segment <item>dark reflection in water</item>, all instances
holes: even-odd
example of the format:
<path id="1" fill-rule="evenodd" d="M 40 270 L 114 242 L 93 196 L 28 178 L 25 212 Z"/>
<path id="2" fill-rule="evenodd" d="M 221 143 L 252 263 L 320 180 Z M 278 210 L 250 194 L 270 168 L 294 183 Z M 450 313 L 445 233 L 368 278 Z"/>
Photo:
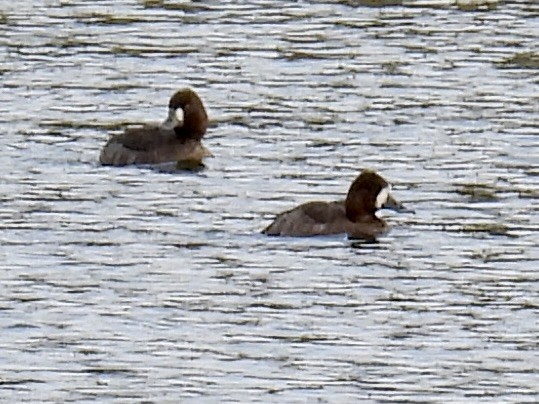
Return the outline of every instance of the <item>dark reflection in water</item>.
<path id="1" fill-rule="evenodd" d="M 449 1 L 355 2 L 351 1 L 267 2 L 78 1 L 0 2 L 0 130 L 2 177 L 0 184 L 0 249 L 3 292 L 0 298 L 0 387 L 7 402 L 68 401 L 245 401 L 246 396 L 262 402 L 453 401 L 536 402 L 539 394 L 538 324 L 539 203 L 537 42 L 539 5 L 528 1 Z M 202 170 L 180 171 L 175 166 L 110 168 L 97 165 L 100 147 L 128 122 L 159 121 L 171 91 L 184 86 L 193 86 L 206 102 L 212 122 L 205 142 L 214 155 Z M 259 233 L 277 213 L 309 200 L 334 200 L 340 198 L 362 167 L 372 167 L 393 182 L 393 194 L 416 214 L 379 213 L 394 229 L 374 244 L 337 236 L 316 238 L 268 238 Z"/>

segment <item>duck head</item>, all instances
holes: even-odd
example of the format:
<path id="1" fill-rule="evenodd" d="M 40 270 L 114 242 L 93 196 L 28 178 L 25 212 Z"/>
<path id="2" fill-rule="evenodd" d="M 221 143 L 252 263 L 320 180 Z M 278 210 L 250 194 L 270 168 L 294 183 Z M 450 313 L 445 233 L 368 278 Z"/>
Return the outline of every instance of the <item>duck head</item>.
<path id="1" fill-rule="evenodd" d="M 196 92 L 188 88 L 184 88 L 176 92 L 170 99 L 168 108 L 169 108 L 168 116 L 162 126 L 168 129 L 174 129 L 178 137 L 182 137 L 200 140 L 205 134 L 208 124 L 208 118 L 203 104 Z M 183 121 L 180 121 L 177 116 L 177 109 L 182 109 L 183 113 Z"/>
<path id="2" fill-rule="evenodd" d="M 366 217 L 372 217 L 378 209 L 391 209 L 400 212 L 411 212 L 407 209 L 391 195 L 391 185 L 382 177 L 374 171 L 365 169 L 360 174 L 354 181 L 350 188 L 345 202 L 346 216 L 353 222 L 357 222 Z"/>

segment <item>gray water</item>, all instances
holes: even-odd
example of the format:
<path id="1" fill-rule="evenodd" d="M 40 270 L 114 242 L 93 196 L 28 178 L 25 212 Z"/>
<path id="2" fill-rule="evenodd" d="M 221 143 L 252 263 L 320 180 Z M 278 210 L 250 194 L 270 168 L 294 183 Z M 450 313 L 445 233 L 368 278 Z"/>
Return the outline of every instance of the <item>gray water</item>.
<path id="1" fill-rule="evenodd" d="M 361 1 L 117 1 L 0 1 L 0 170 L 0 286 L 0 399 L 4 402 L 497 402 L 539 402 L 539 3 L 532 1 L 478 1 L 471 8 L 454 1 L 404 1 L 400 6 L 368 7 Z M 213 121 L 204 143 L 214 154 L 202 172 L 175 172 L 166 167 L 100 167 L 97 162 L 100 147 L 127 122 L 161 122 L 171 93 L 187 85 L 199 92 Z M 341 199 L 362 167 L 374 168 L 393 183 L 394 196 L 417 212 L 413 214 L 380 213 L 394 228 L 376 244 L 356 244 L 341 236 L 293 239 L 264 237 L 259 232 L 280 212 L 305 201 Z"/>

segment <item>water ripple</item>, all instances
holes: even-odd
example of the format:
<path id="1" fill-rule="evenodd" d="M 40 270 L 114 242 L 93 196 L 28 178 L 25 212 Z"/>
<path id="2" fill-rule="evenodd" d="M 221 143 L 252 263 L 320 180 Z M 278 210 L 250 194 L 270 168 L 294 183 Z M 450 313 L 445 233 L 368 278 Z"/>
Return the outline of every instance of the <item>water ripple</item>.
<path id="1" fill-rule="evenodd" d="M 0 385 L 6 401 L 244 401 L 247 396 L 263 402 L 332 401 L 412 402 L 427 401 L 536 402 L 539 395 L 537 345 L 539 235 L 538 150 L 537 4 L 527 1 L 308 1 L 299 3 L 253 2 L 174 2 L 166 0 L 89 1 L 0 2 L 0 43 L 2 180 L 0 184 L 0 266 L 4 291 L 0 300 Z M 99 151 L 109 136 L 131 122 L 157 122 L 165 118 L 168 98 L 174 89 L 188 85 L 197 89 L 207 106 L 211 121 L 206 143 L 215 155 L 199 173 L 182 173 L 166 167 L 100 167 L 97 162 Z M 259 233 L 277 213 L 305 201 L 340 199 L 361 167 L 373 167 L 393 182 L 395 196 L 417 211 L 415 215 L 382 214 L 394 228 L 376 244 L 348 241 L 342 236 L 300 239 L 265 237 Z"/>

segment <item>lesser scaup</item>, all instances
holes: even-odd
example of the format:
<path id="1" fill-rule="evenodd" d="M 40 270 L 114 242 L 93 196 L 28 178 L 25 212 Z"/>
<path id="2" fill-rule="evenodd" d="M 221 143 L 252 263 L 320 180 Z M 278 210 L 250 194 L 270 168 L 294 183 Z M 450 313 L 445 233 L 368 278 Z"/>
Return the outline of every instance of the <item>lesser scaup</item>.
<path id="1" fill-rule="evenodd" d="M 128 128 L 121 134 L 112 137 L 102 149 L 99 160 L 102 165 L 122 166 L 132 164 L 154 164 L 168 162 L 182 162 L 201 163 L 204 157 L 211 156 L 210 152 L 205 148 L 201 142 L 208 125 L 208 117 L 202 102 L 198 95 L 192 89 L 186 88 L 178 91 L 170 98 L 168 118 L 161 125 L 145 125 L 140 127 Z M 183 121 L 178 120 L 176 113 L 180 107 L 183 111 Z"/>
<path id="2" fill-rule="evenodd" d="M 388 231 L 389 227 L 385 221 L 377 217 L 375 213 L 378 209 L 385 208 L 401 211 L 408 211 L 392 197 L 390 184 L 382 177 L 374 171 L 365 168 L 351 185 L 345 200 L 330 202 L 315 201 L 305 203 L 278 215 L 273 223 L 263 230 L 264 234 L 275 236 L 309 236 L 345 233 L 351 238 L 372 240 Z"/>

